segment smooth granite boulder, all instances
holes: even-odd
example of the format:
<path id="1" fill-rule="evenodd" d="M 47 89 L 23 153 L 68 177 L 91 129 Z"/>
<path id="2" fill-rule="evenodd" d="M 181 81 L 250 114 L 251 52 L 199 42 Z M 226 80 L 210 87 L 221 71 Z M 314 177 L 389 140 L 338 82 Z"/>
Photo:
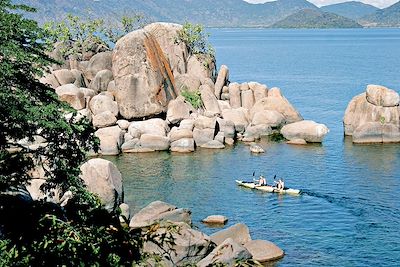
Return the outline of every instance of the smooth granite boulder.
<path id="1" fill-rule="evenodd" d="M 226 83 L 228 82 L 229 78 L 229 68 L 225 65 L 221 65 L 217 78 L 215 84 L 215 88 L 214 93 L 217 98 L 217 99 L 221 99 L 221 96 L 222 90 Z"/>
<path id="2" fill-rule="evenodd" d="M 211 236 L 211 240 L 218 245 L 222 244 L 226 239 L 230 238 L 234 239 L 232 240 L 237 243 L 242 245 L 250 241 L 251 239 L 250 233 L 249 232 L 249 228 L 245 225 L 240 223 L 232 226 L 228 228 L 215 233 Z"/>
<path id="3" fill-rule="evenodd" d="M 273 88 L 268 91 L 268 97 L 261 99 L 254 104 L 253 108 L 249 111 L 252 118 L 255 113 L 264 111 L 269 110 L 273 110 L 278 112 L 283 115 L 287 123 L 291 123 L 299 121 L 303 119 L 299 113 L 289 102 L 281 93 L 280 88 Z"/>
<path id="4" fill-rule="evenodd" d="M 109 52 L 103 52 L 95 54 L 94 56 L 90 58 L 89 62 L 87 63 L 87 67 L 85 68 L 84 73 L 85 77 L 90 81 L 94 79 L 97 73 L 103 70 L 111 70 L 112 68 L 112 52 L 108 51 Z"/>
<path id="5" fill-rule="evenodd" d="M 170 130 L 167 122 L 163 120 L 158 118 L 153 118 L 155 119 L 151 119 L 143 121 L 135 121 L 131 122 L 128 131 L 133 137 L 140 137 L 140 135 L 145 134 L 164 136 L 165 137 Z"/>
<path id="6" fill-rule="evenodd" d="M 379 85 L 368 85 L 366 91 L 366 97 L 368 102 L 376 106 L 388 107 L 392 107 L 399 106 L 400 100 L 399 94 L 395 91 Z"/>
<path id="7" fill-rule="evenodd" d="M 52 73 L 60 85 L 72 84 L 76 81 L 76 77 L 75 76 L 71 71 L 72 70 L 64 69 L 59 69 L 61 70 L 56 70 L 52 72 Z"/>
<path id="8" fill-rule="evenodd" d="M 114 125 L 117 123 L 117 119 L 114 114 L 110 111 L 105 111 L 101 113 L 93 116 L 92 123 L 94 127 L 98 128 L 102 128 Z"/>
<path id="9" fill-rule="evenodd" d="M 220 215 L 210 215 L 203 219 L 202 222 L 206 224 L 214 224 L 225 225 L 227 223 L 228 219 L 226 216 Z"/>
<path id="10" fill-rule="evenodd" d="M 247 260 L 252 258 L 252 256 L 246 248 L 239 244 L 235 242 L 232 238 L 229 238 L 219 245 L 206 257 L 196 264 L 197 267 L 220 266 L 236 266 L 237 261 Z"/>
<path id="11" fill-rule="evenodd" d="M 132 216 L 129 226 L 134 229 L 141 228 L 145 228 L 162 221 L 183 222 L 189 225 L 191 224 L 191 212 L 187 209 L 179 209 L 175 206 L 161 201 L 156 201 L 151 203 L 145 207 L 136 214 Z"/>
<path id="12" fill-rule="evenodd" d="M 190 114 L 194 113 L 196 111 L 195 110 L 191 104 L 185 100 L 185 98 L 181 96 L 179 96 L 175 99 L 170 101 L 168 105 L 167 117 L 166 118 L 167 122 L 171 124 L 177 124 L 184 119 L 186 119 L 190 118 Z"/>
<path id="13" fill-rule="evenodd" d="M 117 41 L 113 52 L 112 63 L 112 68 L 115 84 L 115 98 L 118 103 L 121 116 L 128 120 L 130 119 L 139 118 L 156 115 L 167 111 L 167 106 L 169 101 L 176 98 L 178 94 L 175 89 L 173 72 L 166 56 L 156 38 L 145 30 L 141 29 L 129 33 Z"/>
<path id="14" fill-rule="evenodd" d="M 97 95 L 93 97 L 92 97 L 89 103 L 89 107 L 92 113 L 95 115 L 102 113 L 106 111 L 110 111 L 114 116 L 118 116 L 118 106 L 117 102 L 113 101 L 113 99 L 108 96 L 104 95 Z"/>
<path id="15" fill-rule="evenodd" d="M 156 236 L 154 241 L 149 241 L 145 242 L 143 248 L 143 252 L 159 257 L 162 261 L 156 266 L 193 266 L 207 255 L 211 249 L 212 250 L 214 246 L 211 241 L 209 236 L 196 230 L 190 228 L 190 226 L 185 223 L 161 222 L 152 235 Z M 163 236 L 168 236 L 174 242 L 161 242 Z M 175 229 L 172 231 L 169 229 Z"/>
<path id="16" fill-rule="evenodd" d="M 306 120 L 297 122 L 286 125 L 281 129 L 281 133 L 285 138 L 289 140 L 298 139 L 303 139 L 307 142 L 316 143 L 321 143 L 328 132 L 329 134 L 329 129 L 323 124 L 319 124 L 313 121 Z"/>
<path id="17" fill-rule="evenodd" d="M 195 148 L 195 143 L 193 138 L 182 138 L 171 143 L 171 145 L 170 149 L 172 152 L 187 153 L 194 152 Z"/>
<path id="18" fill-rule="evenodd" d="M 239 108 L 238 109 L 224 110 L 222 112 L 222 116 L 224 120 L 233 122 L 234 123 L 236 132 L 244 132 L 249 123 L 248 119 L 243 109 Z"/>
<path id="19" fill-rule="evenodd" d="M 123 142 L 124 132 L 118 127 L 120 126 L 111 126 L 113 127 L 108 127 L 99 129 L 95 132 L 95 136 L 99 138 L 100 142 L 100 148 L 99 153 L 103 155 L 118 155 L 120 150 L 120 146 L 121 146 Z"/>
<path id="20" fill-rule="evenodd" d="M 144 30 L 152 36 L 156 40 L 164 54 L 169 64 L 174 75 L 183 74 L 187 72 L 187 68 L 186 61 L 188 57 L 188 50 L 185 43 L 176 41 L 177 36 L 180 30 L 182 30 L 182 25 L 177 24 L 160 22 L 155 22 L 157 23 L 152 23 L 144 27 Z"/>
<path id="21" fill-rule="evenodd" d="M 187 63 L 187 73 L 191 76 L 196 77 L 202 81 L 205 79 L 213 77 L 213 76 L 215 69 L 215 58 L 208 55 L 196 54 L 189 56 Z"/>
<path id="22" fill-rule="evenodd" d="M 115 165 L 111 162 L 103 159 L 98 158 L 96 159 L 92 159 L 83 164 L 80 169 L 82 174 L 81 173 L 81 178 L 82 178 L 89 191 L 99 196 L 100 200 L 107 210 L 111 211 L 116 209 L 123 201 L 123 187 L 122 178 L 121 174 Z"/>
<path id="23" fill-rule="evenodd" d="M 343 121 L 345 135 L 353 136 L 353 142 L 358 143 L 388 143 L 399 142 L 400 128 L 400 108 L 398 105 L 398 94 L 394 91 L 381 86 L 373 85 L 369 85 L 366 90 L 366 92 L 356 96 L 351 100 L 346 109 Z"/>
<path id="24" fill-rule="evenodd" d="M 283 257 L 284 255 L 284 251 L 278 247 L 278 246 L 271 242 L 262 240 L 254 240 L 247 242 L 244 246 L 251 254 L 253 259 L 261 263 L 262 263 L 279 259 Z"/>
<path id="25" fill-rule="evenodd" d="M 89 86 L 89 88 L 94 90 L 95 92 L 99 93 L 105 91 L 107 91 L 109 83 L 112 81 L 113 81 L 113 74 L 110 70 L 106 69 L 107 70 L 102 70 L 97 73 L 94 78 L 91 82 Z"/>
<path id="26" fill-rule="evenodd" d="M 201 82 L 199 78 L 195 76 L 192 76 L 188 74 L 179 74 L 175 76 L 175 84 L 176 90 L 180 93 L 182 93 L 184 91 L 191 92 L 195 92 L 199 91 L 200 85 L 201 87 Z"/>
<path id="27" fill-rule="evenodd" d="M 239 108 L 242 106 L 241 101 L 241 96 L 240 85 L 237 83 L 230 83 L 228 87 L 229 91 L 229 98 L 230 104 L 233 109 Z"/>
<path id="28" fill-rule="evenodd" d="M 86 104 L 84 95 L 78 87 L 77 87 L 73 84 L 66 84 L 60 86 L 56 88 L 56 92 L 60 100 L 66 102 L 73 108 L 77 110 L 79 110 L 84 109 Z"/>

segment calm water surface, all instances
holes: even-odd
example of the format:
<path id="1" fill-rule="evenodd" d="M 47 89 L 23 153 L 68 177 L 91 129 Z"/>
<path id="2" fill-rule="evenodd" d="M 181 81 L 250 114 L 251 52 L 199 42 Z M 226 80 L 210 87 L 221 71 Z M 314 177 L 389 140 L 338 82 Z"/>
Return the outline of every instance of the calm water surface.
<path id="1" fill-rule="evenodd" d="M 218 64 L 227 64 L 230 69 L 230 80 L 239 82 L 258 81 L 272 87 L 280 87 L 284 94 L 306 119 L 310 119 L 326 124 L 331 131 L 323 144 L 298 147 L 264 140 L 260 143 L 266 148 L 267 153 L 258 156 L 250 154 L 246 145 L 242 144 L 220 151 L 200 150 L 192 154 L 182 155 L 163 152 L 159 153 L 135 155 L 122 155 L 111 159 L 118 165 L 125 179 L 125 198 L 135 212 L 153 200 L 161 200 L 192 209 L 195 226 L 209 234 L 217 231 L 203 226 L 199 221 L 209 214 L 223 214 L 229 218 L 229 225 L 242 222 L 249 226 L 253 239 L 266 239 L 274 242 L 286 251 L 286 257 L 273 265 L 280 266 L 398 266 L 400 259 L 400 145 L 355 145 L 343 138 L 342 119 L 346 106 L 353 96 L 364 91 L 366 85 L 371 83 L 382 84 L 400 91 L 400 29 L 313 30 L 225 29 L 210 29 L 212 36 L 211 41 L 216 49 Z M 253 171 L 264 173 L 270 181 L 275 174 L 286 178 L 286 182 L 290 187 L 303 189 L 305 193 L 299 197 L 278 195 L 251 191 L 235 186 L 234 179 L 240 177 L 251 177 Z"/>

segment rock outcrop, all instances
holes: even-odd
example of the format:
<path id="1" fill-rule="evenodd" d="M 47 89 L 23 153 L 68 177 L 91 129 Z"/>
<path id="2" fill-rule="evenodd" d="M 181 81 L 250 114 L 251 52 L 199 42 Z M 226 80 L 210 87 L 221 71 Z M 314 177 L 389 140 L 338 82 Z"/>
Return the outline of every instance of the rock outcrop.
<path id="1" fill-rule="evenodd" d="M 400 119 L 399 94 L 395 91 L 382 86 L 374 85 L 367 85 L 366 92 L 354 97 L 350 102 L 345 112 L 344 121 L 344 129 L 345 135 L 352 136 L 353 142 L 356 143 L 389 143 L 400 142 Z"/>
<path id="2" fill-rule="evenodd" d="M 155 37 L 150 33 L 142 29 L 130 33 L 120 39 L 116 44 L 113 53 L 112 67 L 115 80 L 116 89 L 115 96 L 119 106 L 119 113 L 126 119 L 131 119 L 144 117 L 166 112 L 169 100 L 175 99 L 178 94 L 175 90 L 174 78 L 171 67 L 165 55 Z"/>
<path id="3" fill-rule="evenodd" d="M 117 168 L 112 162 L 103 159 L 97 158 L 99 159 L 92 159 L 82 165 L 80 169 L 82 173 L 81 176 L 89 191 L 99 196 L 100 200 L 107 210 L 111 211 L 116 209 L 123 201 L 123 189 L 122 178 L 121 174 Z"/>

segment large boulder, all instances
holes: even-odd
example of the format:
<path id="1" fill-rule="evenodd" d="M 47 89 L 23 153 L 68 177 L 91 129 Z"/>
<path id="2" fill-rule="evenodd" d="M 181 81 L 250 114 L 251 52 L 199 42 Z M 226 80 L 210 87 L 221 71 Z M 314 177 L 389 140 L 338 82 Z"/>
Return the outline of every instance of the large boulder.
<path id="1" fill-rule="evenodd" d="M 400 100 L 399 94 L 395 91 L 379 85 L 368 85 L 366 91 L 366 97 L 368 102 L 376 106 L 388 107 L 392 107 L 399 106 Z"/>
<path id="2" fill-rule="evenodd" d="M 193 138 L 193 134 L 192 130 L 184 128 L 181 128 L 173 127 L 170 132 L 169 135 L 170 141 L 173 142 L 174 142 L 180 139 L 185 138 Z"/>
<path id="3" fill-rule="evenodd" d="M 177 222 L 184 222 L 190 224 L 191 222 L 190 211 L 186 209 L 179 209 L 175 206 L 161 201 L 156 201 L 151 203 L 142 209 L 136 214 L 132 217 L 129 226 L 134 229 L 148 227 L 158 222 L 163 221 L 168 221 L 166 220 Z"/>
<path id="4" fill-rule="evenodd" d="M 174 78 L 173 73 L 167 58 L 156 39 L 153 35 L 148 33 L 146 30 L 141 29 L 132 32 L 119 39 L 114 48 L 112 63 L 112 67 L 116 89 L 115 93 L 115 97 L 118 103 L 120 114 L 126 119 L 140 118 L 159 114 L 167 111 L 167 105 L 170 100 L 175 99 L 179 92 L 175 91 Z"/>
<path id="5" fill-rule="evenodd" d="M 207 78 L 212 78 L 215 70 L 215 58 L 212 57 L 208 55 L 194 54 L 189 57 L 187 64 L 187 74 L 199 78 L 201 81 Z"/>
<path id="6" fill-rule="evenodd" d="M 400 143 L 400 131 L 398 125 L 384 123 L 378 122 L 368 122 L 361 125 L 354 130 L 352 138 L 354 143 Z"/>
<path id="7" fill-rule="evenodd" d="M 236 83 L 230 83 L 228 88 L 229 90 L 229 98 L 231 107 L 235 109 L 238 108 L 239 108 L 242 106 L 241 101 L 241 97 L 240 84 Z"/>
<path id="8" fill-rule="evenodd" d="M 220 266 L 236 266 L 237 261 L 251 259 L 252 255 L 250 253 L 246 248 L 239 244 L 235 242 L 232 238 L 229 238 L 219 245 L 206 257 L 196 264 L 197 267 Z"/>
<path id="9" fill-rule="evenodd" d="M 199 78 L 195 76 L 192 76 L 188 74 L 179 74 L 175 76 L 175 84 L 176 90 L 180 93 L 182 93 L 184 91 L 193 92 L 197 92 L 199 89 L 201 85 L 201 82 Z"/>
<path id="10" fill-rule="evenodd" d="M 266 124 L 274 128 L 279 128 L 283 125 L 285 124 L 285 117 L 280 113 L 274 110 L 263 110 L 265 111 L 260 111 L 253 114 L 252 120 L 251 124 L 254 125 Z"/>
<path id="11" fill-rule="evenodd" d="M 92 121 L 93 126 L 97 128 L 102 128 L 110 126 L 115 125 L 117 121 L 117 119 L 114 114 L 110 111 L 105 111 L 101 113 L 93 116 Z"/>
<path id="12" fill-rule="evenodd" d="M 281 133 L 285 138 L 289 140 L 298 139 L 303 139 L 308 142 L 320 143 L 329 131 L 329 129 L 323 124 L 319 124 L 313 121 L 305 120 L 293 123 L 286 125 L 281 129 Z"/>
<path id="13" fill-rule="evenodd" d="M 86 104 L 84 95 L 78 87 L 77 87 L 73 84 L 66 84 L 56 88 L 56 92 L 60 100 L 68 103 L 73 108 L 77 110 L 80 110 L 85 108 L 85 104 Z"/>
<path id="14" fill-rule="evenodd" d="M 60 84 L 54 75 L 55 74 L 49 73 L 42 77 L 38 80 L 43 84 L 47 85 L 52 88 L 55 89 L 60 86 Z"/>
<path id="15" fill-rule="evenodd" d="M 208 88 L 210 87 L 207 85 L 203 85 L 200 87 L 201 97 L 202 101 L 204 105 L 206 111 L 209 112 L 214 115 L 220 114 L 221 112 L 218 101 L 217 97 L 214 94 L 212 88 Z"/>
<path id="16" fill-rule="evenodd" d="M 220 68 L 215 84 L 215 90 L 214 92 L 217 99 L 221 99 L 221 96 L 222 90 L 226 83 L 228 82 L 229 78 L 229 70 L 227 66 L 226 65 L 222 65 Z"/>
<path id="17" fill-rule="evenodd" d="M 164 136 L 165 137 L 169 131 L 170 130 L 167 122 L 163 120 L 158 118 L 153 118 L 155 119 L 151 119 L 144 121 L 135 121 L 131 122 L 128 131 L 133 137 L 140 137 L 140 135 L 145 134 Z"/>
<path id="18" fill-rule="evenodd" d="M 120 150 L 120 146 L 121 146 L 123 142 L 124 132 L 118 127 L 120 126 L 115 126 L 111 127 L 103 128 L 97 130 L 94 135 L 100 139 L 100 149 L 99 153 L 103 155 L 118 155 Z"/>
<path id="19" fill-rule="evenodd" d="M 254 240 L 247 242 L 244 246 L 251 254 L 253 259 L 261 263 L 262 263 L 279 259 L 283 257 L 284 255 L 284 251 L 278 247 L 278 246 L 271 242 L 262 240 Z"/>
<path id="20" fill-rule="evenodd" d="M 143 248 L 143 252 L 160 258 L 162 261 L 158 266 L 193 266 L 207 255 L 214 246 L 211 241 L 209 236 L 196 230 L 190 228 L 190 226 L 185 223 L 177 223 L 165 222 L 167 223 L 162 223 L 151 233 L 155 240 L 145 242 Z M 168 237 L 169 241 L 162 237 Z"/>
<path id="21" fill-rule="evenodd" d="M 97 115 L 107 111 L 111 112 L 114 116 L 118 116 L 118 105 L 111 97 L 104 95 L 97 95 L 92 98 L 91 99 L 89 103 L 89 107 L 91 111 L 94 115 Z"/>
<path id="22" fill-rule="evenodd" d="M 230 238 L 234 239 L 232 240 L 237 243 L 242 245 L 250 241 L 251 239 L 250 233 L 249 232 L 249 228 L 245 225 L 240 223 L 232 226 L 226 229 L 220 231 L 211 235 L 211 240 L 218 245 L 222 244 L 226 239 Z"/>
<path id="23" fill-rule="evenodd" d="M 178 42 L 176 41 L 178 34 L 182 29 L 182 25 L 170 23 L 157 22 L 148 25 L 143 29 L 149 33 L 153 36 L 160 46 L 165 55 L 168 60 L 169 64 L 174 75 L 187 73 L 186 64 L 186 60 L 188 56 L 188 51 L 186 46 L 184 42 Z"/>
<path id="24" fill-rule="evenodd" d="M 215 129 L 208 128 L 204 129 L 194 128 L 193 133 L 193 138 L 197 146 L 201 146 L 213 140 L 214 140 L 215 134 Z"/>
<path id="25" fill-rule="evenodd" d="M 250 112 L 252 118 L 256 112 L 262 112 L 268 110 L 272 110 L 276 111 L 280 113 L 284 116 L 287 123 L 291 123 L 299 121 L 303 119 L 296 109 L 292 106 L 289 102 L 281 93 L 279 88 L 273 88 L 268 91 L 268 97 L 262 99 L 255 103 L 253 107 Z"/>
<path id="26" fill-rule="evenodd" d="M 182 138 L 171 143 L 171 145 L 170 150 L 173 152 L 185 153 L 194 152 L 195 148 L 194 138 Z"/>
<path id="27" fill-rule="evenodd" d="M 253 92 L 254 94 L 254 98 L 255 102 L 256 102 L 268 96 L 268 88 L 266 85 L 260 84 L 256 82 L 249 82 L 248 84 L 250 88 Z"/>
<path id="28" fill-rule="evenodd" d="M 170 101 L 168 105 L 167 117 L 166 120 L 171 124 L 177 124 L 184 119 L 186 119 L 190 118 L 190 113 L 191 115 L 195 111 L 193 107 L 190 103 L 186 101 L 184 97 L 180 96 L 179 96 L 175 99 Z"/>
<path id="29" fill-rule="evenodd" d="M 84 74 L 86 78 L 90 81 L 94 79 L 97 73 L 101 71 L 106 69 L 111 70 L 112 68 L 112 52 L 108 51 L 109 52 L 102 52 L 97 54 L 90 58 L 90 59 L 84 71 Z"/>
<path id="30" fill-rule="evenodd" d="M 89 86 L 89 88 L 94 90 L 95 92 L 99 93 L 107 90 L 109 84 L 113 79 L 113 74 L 110 70 L 106 69 L 107 70 L 103 70 L 99 71 L 91 82 Z"/>
<path id="31" fill-rule="evenodd" d="M 59 69 L 61 70 L 56 70 L 52 72 L 52 73 L 60 85 L 72 84 L 76 81 L 76 77 L 75 76 L 70 70 L 66 69 Z"/>
<path id="32" fill-rule="evenodd" d="M 83 164 L 80 169 L 81 171 L 81 177 L 83 180 L 89 191 L 97 195 L 100 199 L 105 208 L 110 211 L 115 210 L 123 201 L 123 187 L 122 178 L 121 174 L 115 165 L 111 162 L 103 159 L 98 158 L 96 159 L 92 159 Z"/>
<path id="33" fill-rule="evenodd" d="M 147 134 L 142 134 L 140 138 L 140 148 L 146 150 L 146 152 L 151 151 L 160 151 L 169 150 L 170 144 L 169 138 L 164 136 Z"/>
<path id="34" fill-rule="evenodd" d="M 398 95 L 391 90 L 377 86 L 368 86 L 366 92 L 356 96 L 351 100 L 345 112 L 344 119 L 344 127 L 345 135 L 353 135 L 353 141 L 357 143 L 371 143 L 394 142 L 399 142 L 397 137 L 400 133 L 400 106 L 389 106 L 389 103 L 396 104 Z"/>
<path id="35" fill-rule="evenodd" d="M 254 105 L 254 95 L 252 90 L 241 91 L 241 99 L 242 107 L 250 110 Z"/>
<path id="36" fill-rule="evenodd" d="M 233 122 L 234 123 L 236 132 L 244 132 L 249 123 L 249 122 L 245 113 L 243 109 L 239 108 L 238 109 L 224 110 L 222 110 L 222 116 L 224 120 Z"/>
<path id="37" fill-rule="evenodd" d="M 220 132 L 223 132 L 225 137 L 228 138 L 234 138 L 236 137 L 236 133 L 235 126 L 234 122 L 227 120 L 219 118 L 217 118 L 218 126 Z"/>

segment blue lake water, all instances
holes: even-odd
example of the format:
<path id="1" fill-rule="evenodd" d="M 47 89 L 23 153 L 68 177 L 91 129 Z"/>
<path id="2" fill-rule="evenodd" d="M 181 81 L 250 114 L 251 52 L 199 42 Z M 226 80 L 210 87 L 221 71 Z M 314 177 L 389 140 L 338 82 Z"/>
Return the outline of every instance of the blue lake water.
<path id="1" fill-rule="evenodd" d="M 230 67 L 230 80 L 238 82 L 257 81 L 272 87 L 280 87 L 283 93 L 305 118 L 326 124 L 331 131 L 322 145 L 299 147 L 263 140 L 260 144 L 266 148 L 266 153 L 258 156 L 250 154 L 247 145 L 241 144 L 219 151 L 200 150 L 192 154 L 172 154 L 167 152 L 137 155 L 133 154 L 110 158 L 118 165 L 125 179 L 125 200 L 135 212 L 153 200 L 161 200 L 192 209 L 194 224 L 209 235 L 217 230 L 202 226 L 200 220 L 210 214 L 223 214 L 229 218 L 228 226 L 242 221 L 249 226 L 253 239 L 266 239 L 278 244 L 286 253 L 285 257 L 272 266 L 398 266 L 400 261 L 400 145 L 355 145 L 343 137 L 342 120 L 346 106 L 352 97 L 364 91 L 368 83 L 382 84 L 400 92 L 400 29 L 303 30 L 239 29 L 209 29 L 212 43 L 216 49 L 218 65 L 225 64 Z M 251 177 L 253 171 L 266 175 L 269 180 L 276 174 L 286 178 L 287 186 L 303 189 L 306 193 L 298 197 L 257 192 L 237 187 L 233 181 L 239 177 Z"/>

